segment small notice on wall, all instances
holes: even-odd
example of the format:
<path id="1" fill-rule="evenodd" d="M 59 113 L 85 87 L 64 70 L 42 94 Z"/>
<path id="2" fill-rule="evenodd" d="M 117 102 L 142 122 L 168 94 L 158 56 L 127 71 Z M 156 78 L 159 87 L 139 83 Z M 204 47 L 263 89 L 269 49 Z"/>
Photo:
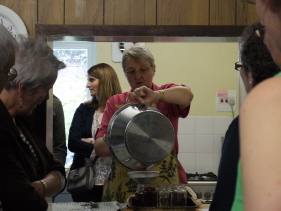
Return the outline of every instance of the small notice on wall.
<path id="1" fill-rule="evenodd" d="M 228 97 L 228 90 L 217 90 L 217 97 L 223 97 L 221 98 Z"/>

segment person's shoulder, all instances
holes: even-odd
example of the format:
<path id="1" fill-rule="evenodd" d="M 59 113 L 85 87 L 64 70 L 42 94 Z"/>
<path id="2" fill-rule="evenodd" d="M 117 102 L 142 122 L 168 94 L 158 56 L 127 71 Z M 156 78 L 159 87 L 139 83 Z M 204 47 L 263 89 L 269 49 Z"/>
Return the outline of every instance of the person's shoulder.
<path id="1" fill-rule="evenodd" d="M 121 101 L 119 100 L 124 101 L 125 98 L 126 100 L 128 92 L 124 92 L 124 93 L 114 95 L 107 101 Z"/>
<path id="2" fill-rule="evenodd" d="M 259 84 L 252 90 L 250 92 L 246 98 L 244 103 L 243 104 L 242 108 L 252 107 L 261 108 L 265 108 L 265 106 L 273 106 L 278 104 L 279 106 L 281 103 L 281 77 L 273 77 L 264 81 Z"/>
<path id="3" fill-rule="evenodd" d="M 84 103 L 81 103 L 77 108 L 77 110 L 83 110 L 89 108 L 87 107 L 86 107 Z"/>

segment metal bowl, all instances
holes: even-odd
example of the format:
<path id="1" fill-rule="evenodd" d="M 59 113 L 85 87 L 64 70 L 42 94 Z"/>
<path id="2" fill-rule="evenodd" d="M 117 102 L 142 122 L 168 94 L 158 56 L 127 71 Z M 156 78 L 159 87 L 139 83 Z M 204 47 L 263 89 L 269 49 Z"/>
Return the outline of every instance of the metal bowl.
<path id="1" fill-rule="evenodd" d="M 158 109 L 152 106 L 139 103 L 130 103 L 118 109 L 112 117 L 108 126 L 107 137 L 109 147 L 113 157 L 121 164 L 133 170 L 144 171 L 152 168 L 167 157 L 173 149 L 174 143 L 174 130 L 172 125 L 168 118 L 163 115 Z"/>

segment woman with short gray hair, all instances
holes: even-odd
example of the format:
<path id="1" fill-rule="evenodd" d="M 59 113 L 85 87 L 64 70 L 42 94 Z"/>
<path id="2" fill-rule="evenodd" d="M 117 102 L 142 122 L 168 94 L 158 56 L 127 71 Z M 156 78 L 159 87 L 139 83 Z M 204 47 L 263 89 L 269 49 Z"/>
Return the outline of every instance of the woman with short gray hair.
<path id="1" fill-rule="evenodd" d="M 1 193 L 0 197 L 2 204 L 4 210 L 27 210 L 46 211 L 48 206 L 45 196 L 55 196 L 64 189 L 66 183 L 64 166 L 57 160 L 55 160 L 52 153 L 47 149 L 46 144 L 36 135 L 29 123 L 24 117 L 30 115 L 36 107 L 49 97 L 49 91 L 52 87 L 57 77 L 58 70 L 64 68 L 65 64 L 57 59 L 54 55 L 52 50 L 42 38 L 37 39 L 21 37 L 20 48 L 16 55 L 16 60 L 13 68 L 17 70 L 18 76 L 12 81 L 8 82 L 0 95 L 0 169 L 6 169 L 0 173 L 0 185 Z"/>
<path id="2" fill-rule="evenodd" d="M 145 45 L 137 44 L 125 50 L 123 54 L 122 65 L 125 76 L 131 88 L 130 92 L 126 92 L 112 96 L 107 102 L 101 124 L 98 131 L 95 135 L 96 141 L 94 145 L 96 154 L 103 157 L 107 156 L 111 156 L 111 152 L 106 142 L 103 137 L 107 135 L 107 131 L 110 120 L 116 111 L 122 106 L 126 104 L 128 99 L 139 102 L 155 106 L 160 110 L 160 112 L 168 118 L 173 126 L 174 130 L 177 134 L 178 128 L 178 119 L 187 117 L 190 109 L 190 105 L 193 98 L 193 94 L 190 89 L 190 88 L 184 85 L 178 85 L 173 83 L 169 83 L 159 86 L 152 82 L 156 71 L 156 66 L 154 63 L 154 57 L 148 48 Z M 124 203 L 128 197 L 136 191 L 137 184 L 128 177 L 126 174 L 132 170 L 120 164 L 113 156 L 113 159 L 110 172 L 107 180 L 105 183 L 103 191 L 103 201 L 116 201 Z M 187 180 L 185 172 L 177 158 L 178 150 L 178 138 L 176 133 L 174 140 L 174 144 L 172 152 L 159 164 L 150 170 L 160 172 L 160 176 L 151 182 L 154 184 L 177 184 L 179 183 L 186 184 Z"/>

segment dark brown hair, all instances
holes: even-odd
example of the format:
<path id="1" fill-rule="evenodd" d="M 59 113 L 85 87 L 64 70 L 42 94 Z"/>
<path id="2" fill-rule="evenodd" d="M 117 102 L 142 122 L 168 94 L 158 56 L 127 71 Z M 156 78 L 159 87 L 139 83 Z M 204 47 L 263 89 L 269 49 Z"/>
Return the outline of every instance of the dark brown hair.
<path id="1" fill-rule="evenodd" d="M 278 67 L 275 63 L 269 51 L 263 41 L 264 35 L 264 31 L 263 27 L 260 23 L 256 23 L 245 28 L 242 35 L 242 42 L 243 42 L 240 53 L 241 53 L 241 61 L 243 65 L 243 68 L 246 74 L 250 72 L 252 73 L 252 76 L 255 81 L 255 84 L 257 84 L 265 79 L 273 76 L 281 70 Z M 256 30 L 259 30 L 261 36 L 257 36 Z"/>

